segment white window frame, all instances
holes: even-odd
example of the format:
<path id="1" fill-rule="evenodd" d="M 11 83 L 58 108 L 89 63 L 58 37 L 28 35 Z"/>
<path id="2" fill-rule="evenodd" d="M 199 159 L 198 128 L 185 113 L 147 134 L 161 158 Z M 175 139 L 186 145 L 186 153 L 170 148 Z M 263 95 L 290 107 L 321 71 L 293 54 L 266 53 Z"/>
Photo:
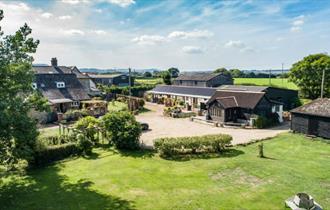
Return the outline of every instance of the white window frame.
<path id="1" fill-rule="evenodd" d="M 63 82 L 56 82 L 57 89 L 58 88 L 65 88 L 65 83 Z"/>
<path id="2" fill-rule="evenodd" d="M 37 89 L 37 83 L 32 83 L 32 89 L 35 90 Z"/>
<path id="3" fill-rule="evenodd" d="M 123 74 L 121 77 L 122 80 L 125 80 L 126 78 L 125 74 L 124 76 Z"/>
<path id="4" fill-rule="evenodd" d="M 74 107 L 78 107 L 79 105 L 79 101 L 73 101 L 72 103 L 71 101 L 71 106 Z"/>

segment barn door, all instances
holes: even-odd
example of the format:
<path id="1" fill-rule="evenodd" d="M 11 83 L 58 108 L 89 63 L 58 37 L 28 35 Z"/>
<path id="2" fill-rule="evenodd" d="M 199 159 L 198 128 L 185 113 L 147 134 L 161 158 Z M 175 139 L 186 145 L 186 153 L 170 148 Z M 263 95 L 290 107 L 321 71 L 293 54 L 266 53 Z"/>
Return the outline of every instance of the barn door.
<path id="1" fill-rule="evenodd" d="M 317 133 L 318 129 L 318 120 L 313 118 L 311 118 L 309 119 L 308 134 L 311 135 L 317 135 L 318 131 Z"/>

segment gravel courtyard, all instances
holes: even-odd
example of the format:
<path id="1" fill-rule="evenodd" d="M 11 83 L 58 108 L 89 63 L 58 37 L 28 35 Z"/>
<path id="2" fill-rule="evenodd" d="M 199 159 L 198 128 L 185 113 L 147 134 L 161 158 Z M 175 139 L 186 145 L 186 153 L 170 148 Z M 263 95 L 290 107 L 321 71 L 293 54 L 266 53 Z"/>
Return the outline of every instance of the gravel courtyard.
<path id="1" fill-rule="evenodd" d="M 150 103 L 146 103 L 145 107 L 152 111 L 141 114 L 136 117 L 138 121 L 148 123 L 150 130 L 143 133 L 141 137 L 141 142 L 148 147 L 152 147 L 154 139 L 162 137 L 173 137 L 192 136 L 196 136 L 210 134 L 218 134 L 222 133 L 231 135 L 233 138 L 233 144 L 244 143 L 248 142 L 252 140 L 261 139 L 269 137 L 273 137 L 280 133 L 286 132 L 289 130 L 289 126 L 290 125 L 286 124 L 269 129 L 253 129 L 231 128 L 225 128 L 215 127 L 208 125 L 195 122 L 191 122 L 188 118 L 183 119 L 164 117 L 162 114 L 164 106 Z"/>

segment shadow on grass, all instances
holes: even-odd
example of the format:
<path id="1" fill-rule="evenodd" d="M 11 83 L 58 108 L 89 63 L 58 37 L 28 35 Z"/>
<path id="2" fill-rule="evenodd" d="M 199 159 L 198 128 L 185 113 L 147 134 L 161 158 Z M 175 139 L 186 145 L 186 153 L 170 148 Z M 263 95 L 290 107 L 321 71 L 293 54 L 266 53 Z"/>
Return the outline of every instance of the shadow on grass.
<path id="1" fill-rule="evenodd" d="M 145 158 L 150 158 L 152 157 L 157 153 L 153 150 L 142 149 L 134 151 L 126 150 L 122 150 L 118 151 L 121 156 L 127 157 L 142 158 L 142 159 Z"/>
<path id="2" fill-rule="evenodd" d="M 244 154 L 244 152 L 240 150 L 234 149 L 230 148 L 232 149 L 227 149 L 227 150 L 221 153 L 213 153 L 195 154 L 188 154 L 176 155 L 171 157 L 163 156 L 161 157 L 167 160 L 180 161 L 187 161 L 195 159 L 202 159 L 221 158 L 229 158 Z"/>
<path id="3" fill-rule="evenodd" d="M 33 170 L 24 176 L 14 175 L 9 176 L 10 181 L 0 185 L 0 209 L 4 209 L 8 210 L 15 209 L 22 209 L 26 210 L 33 209 L 40 209 L 55 210 L 59 209 L 63 210 L 70 209 L 84 209 L 111 210 L 109 209 L 128 210 L 135 209 L 133 203 L 116 196 L 102 194 L 93 190 L 92 187 L 94 183 L 90 181 L 82 179 L 79 180 L 75 183 L 68 183 L 68 177 L 60 174 L 60 167 L 57 165 L 41 169 Z"/>

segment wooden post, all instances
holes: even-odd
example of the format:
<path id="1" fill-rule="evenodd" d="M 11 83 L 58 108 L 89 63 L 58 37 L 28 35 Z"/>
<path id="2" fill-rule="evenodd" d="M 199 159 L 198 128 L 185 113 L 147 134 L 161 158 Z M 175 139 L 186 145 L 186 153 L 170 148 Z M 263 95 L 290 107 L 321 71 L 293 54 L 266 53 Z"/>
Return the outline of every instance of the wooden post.
<path id="1" fill-rule="evenodd" d="M 263 147 L 263 143 L 262 143 L 258 145 L 259 155 L 260 158 L 264 158 L 265 157 L 264 154 Z"/>
<path id="2" fill-rule="evenodd" d="M 61 135 L 61 124 L 59 124 L 59 135 Z"/>

